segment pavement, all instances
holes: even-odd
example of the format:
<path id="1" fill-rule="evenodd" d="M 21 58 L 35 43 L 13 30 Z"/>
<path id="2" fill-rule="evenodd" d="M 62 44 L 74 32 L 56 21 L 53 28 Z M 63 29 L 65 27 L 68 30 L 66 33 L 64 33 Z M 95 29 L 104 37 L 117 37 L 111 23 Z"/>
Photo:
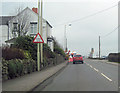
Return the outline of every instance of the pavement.
<path id="1" fill-rule="evenodd" d="M 66 62 L 65 62 L 63 63 L 62 63 L 58 65 L 54 66 L 42 71 L 36 72 L 30 73 L 32 74 L 28 74 L 24 76 L 23 76 L 10 80 L 6 81 L 2 83 L 2 91 L 31 91 L 34 87 L 38 85 L 53 75 L 66 66 Z"/>
<path id="2" fill-rule="evenodd" d="M 98 60 L 85 59 L 85 63 L 83 64 L 72 64 L 72 62 L 70 62 L 64 70 L 51 80 L 51 83 L 46 84 L 46 86 L 41 90 L 41 85 L 36 88 L 35 91 L 114 91 L 118 91 L 118 66 L 116 65 L 108 64 L 104 62 L 101 62 Z"/>

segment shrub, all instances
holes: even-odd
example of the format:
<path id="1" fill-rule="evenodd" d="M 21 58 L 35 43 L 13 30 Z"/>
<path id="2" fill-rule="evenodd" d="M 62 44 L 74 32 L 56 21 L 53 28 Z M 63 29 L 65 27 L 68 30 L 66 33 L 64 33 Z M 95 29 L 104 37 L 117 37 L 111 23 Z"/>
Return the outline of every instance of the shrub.
<path id="1" fill-rule="evenodd" d="M 30 59 L 22 59 L 24 60 L 18 59 L 6 60 L 2 59 L 2 76 L 3 80 L 7 80 L 9 77 L 11 79 L 22 75 L 30 73 L 36 71 L 37 67 L 36 69 L 36 62 L 34 60 Z"/>
<path id="2" fill-rule="evenodd" d="M 24 53 L 25 59 L 32 59 L 31 54 L 28 52 L 30 51 L 24 50 Z"/>
<path id="3" fill-rule="evenodd" d="M 10 60 L 8 63 L 8 75 L 11 79 L 12 78 L 16 77 L 16 73 L 17 73 L 16 69 L 16 65 L 13 60 Z"/>
<path id="4" fill-rule="evenodd" d="M 16 39 L 16 40 L 12 46 L 10 47 L 19 48 L 25 50 L 29 51 L 27 52 L 30 53 L 31 57 L 29 57 L 37 61 L 37 44 L 33 43 L 33 39 L 35 38 L 28 36 L 23 36 L 25 37 L 21 36 L 17 38 Z M 46 56 L 48 58 L 54 58 L 55 57 L 55 53 L 51 51 L 50 47 L 46 44 L 43 44 L 43 48 L 44 56 Z M 27 55 L 29 55 L 28 53 Z"/>
<path id="5" fill-rule="evenodd" d="M 2 56 L 5 60 L 18 59 L 24 59 L 25 58 L 24 51 L 20 49 L 14 48 L 13 48 L 6 47 L 2 48 Z"/>
<path id="6" fill-rule="evenodd" d="M 37 44 L 33 43 L 33 40 L 34 38 L 29 36 L 20 36 L 20 37 L 16 38 L 16 40 L 15 40 L 14 44 L 11 45 L 11 47 L 14 47 L 14 48 L 19 48 L 27 51 L 27 55 L 29 55 L 30 54 L 30 56 L 29 56 L 28 59 L 29 57 L 35 60 L 37 60 Z M 30 57 L 31 56 L 31 57 Z"/>
<path id="7" fill-rule="evenodd" d="M 108 60 L 112 62 L 118 62 L 119 60 L 119 56 L 120 54 L 118 53 L 110 53 L 108 56 Z"/>
<path id="8" fill-rule="evenodd" d="M 43 44 L 43 46 L 44 56 L 46 56 L 48 58 L 55 58 L 55 53 L 51 51 L 50 47 L 46 44 Z"/>
<path id="9" fill-rule="evenodd" d="M 65 53 L 64 52 L 61 48 L 57 47 L 55 47 L 54 50 L 54 52 L 63 56 L 64 57 L 65 57 Z"/>
<path id="10" fill-rule="evenodd" d="M 66 56 L 64 51 L 60 46 L 56 40 L 54 40 L 54 52 L 63 56 L 64 58 Z"/>
<path id="11" fill-rule="evenodd" d="M 17 75 L 15 76 L 19 76 L 23 75 L 23 65 L 24 67 L 22 60 L 18 59 L 16 59 L 15 61 L 14 59 L 16 66 L 16 71 Z"/>
<path id="12" fill-rule="evenodd" d="M 3 81 L 8 79 L 8 61 L 7 61 L 3 59 L 2 60 L 2 75 Z"/>

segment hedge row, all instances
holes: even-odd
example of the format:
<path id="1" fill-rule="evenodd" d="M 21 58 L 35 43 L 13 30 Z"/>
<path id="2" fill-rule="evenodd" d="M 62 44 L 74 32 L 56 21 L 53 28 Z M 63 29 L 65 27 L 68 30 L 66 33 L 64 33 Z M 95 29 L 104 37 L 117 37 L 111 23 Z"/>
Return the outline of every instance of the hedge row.
<path id="1" fill-rule="evenodd" d="M 108 60 L 111 62 L 120 62 L 120 53 L 110 53 L 108 57 Z"/>
<path id="2" fill-rule="evenodd" d="M 14 44 L 11 45 L 11 48 L 15 48 L 19 49 L 17 48 L 24 50 L 24 51 L 28 51 L 30 54 L 32 59 L 37 61 L 37 44 L 35 43 L 33 43 L 33 39 L 35 38 L 28 36 L 21 36 L 17 38 L 16 39 L 14 43 Z M 48 58 L 55 58 L 55 53 L 51 51 L 50 47 L 46 44 L 44 42 L 43 47 L 44 50 L 43 51 L 44 56 L 46 56 Z"/>
<path id="3" fill-rule="evenodd" d="M 2 76 L 3 80 L 11 79 L 17 77 L 21 76 L 25 74 L 28 74 L 32 72 L 36 71 L 36 62 L 34 60 L 30 59 L 23 59 L 25 60 L 18 59 L 6 60 L 2 59 Z"/>
<path id="4" fill-rule="evenodd" d="M 37 71 L 37 66 L 36 61 L 35 61 L 31 59 L 21 59 L 23 60 L 19 59 L 15 59 L 9 60 L 2 59 L 2 75 L 3 81 L 10 79 L 12 79 L 26 74 L 30 74 L 29 73 Z M 59 54 L 56 54 L 55 58 L 50 58 L 44 57 L 44 63 L 42 68 L 41 69 L 41 70 L 47 68 L 61 63 L 65 61 L 64 57 Z"/>
<path id="5" fill-rule="evenodd" d="M 6 47 L 2 47 L 2 56 L 5 60 L 18 59 L 31 59 L 31 55 L 27 50 L 25 51 L 21 49 L 15 48 Z"/>

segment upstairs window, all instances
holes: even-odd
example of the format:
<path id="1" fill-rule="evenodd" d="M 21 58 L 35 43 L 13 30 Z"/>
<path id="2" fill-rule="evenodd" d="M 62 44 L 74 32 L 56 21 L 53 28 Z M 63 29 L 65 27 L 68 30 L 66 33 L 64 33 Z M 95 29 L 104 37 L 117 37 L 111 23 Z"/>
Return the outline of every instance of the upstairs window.
<path id="1" fill-rule="evenodd" d="M 17 23 L 13 23 L 13 28 L 14 32 L 17 32 Z"/>
<path id="2" fill-rule="evenodd" d="M 37 22 L 32 22 L 30 23 L 31 27 L 31 33 L 29 34 L 37 34 Z"/>

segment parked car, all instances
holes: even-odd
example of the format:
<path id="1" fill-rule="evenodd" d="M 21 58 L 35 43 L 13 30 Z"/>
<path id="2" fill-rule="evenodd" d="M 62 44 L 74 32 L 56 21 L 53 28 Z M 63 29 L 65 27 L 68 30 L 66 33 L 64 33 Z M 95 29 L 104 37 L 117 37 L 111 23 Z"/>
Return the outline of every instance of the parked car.
<path id="1" fill-rule="evenodd" d="M 77 54 L 77 56 L 76 54 L 73 58 L 73 64 L 78 63 L 82 63 L 83 65 L 84 61 L 83 63 L 83 59 L 82 55 Z"/>

